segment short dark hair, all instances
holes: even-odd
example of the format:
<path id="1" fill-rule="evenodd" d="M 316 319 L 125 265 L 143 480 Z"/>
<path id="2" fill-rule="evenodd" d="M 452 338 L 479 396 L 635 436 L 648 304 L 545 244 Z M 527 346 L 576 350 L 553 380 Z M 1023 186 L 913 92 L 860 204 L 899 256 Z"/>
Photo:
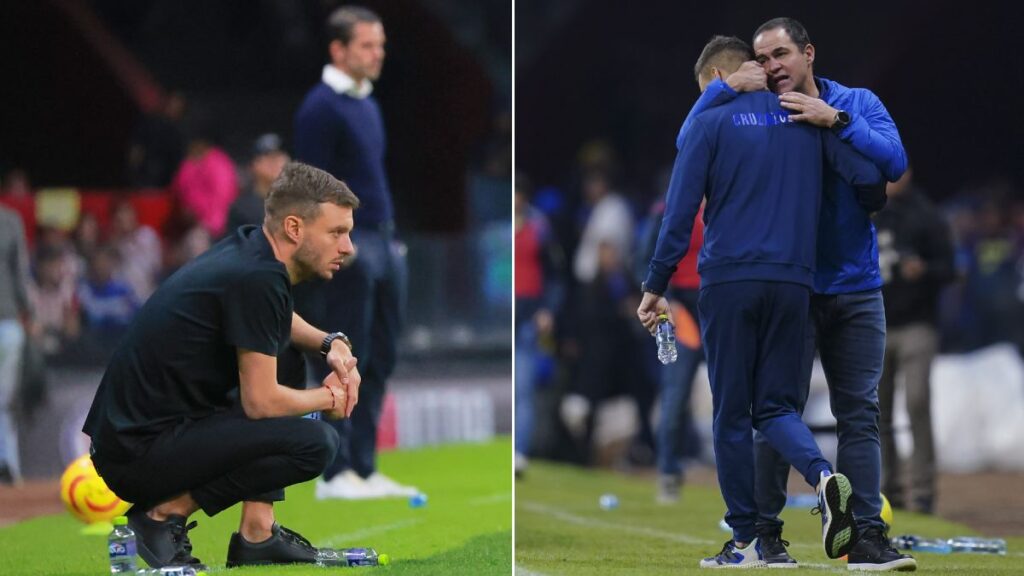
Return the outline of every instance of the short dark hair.
<path id="1" fill-rule="evenodd" d="M 377 23 L 381 22 L 379 15 L 364 6 L 348 5 L 339 8 L 333 11 L 328 18 L 326 27 L 328 43 L 338 39 L 343 45 L 348 45 L 353 36 L 353 31 L 357 23 Z"/>
<path id="2" fill-rule="evenodd" d="M 695 77 L 699 84 L 701 76 L 713 66 L 718 67 L 733 63 L 741 63 L 745 61 L 754 59 L 754 54 L 752 48 L 746 42 L 735 36 L 716 35 L 712 37 L 703 49 L 697 61 L 694 69 Z"/>
<path id="3" fill-rule="evenodd" d="M 312 219 L 320 215 L 320 203 L 330 203 L 340 206 L 356 209 L 360 203 L 357 197 L 346 184 L 324 171 L 306 164 L 292 161 L 286 164 L 278 178 L 272 183 L 270 192 L 265 202 L 266 220 L 272 229 L 279 227 L 287 215 L 295 215 L 305 220 Z"/>
<path id="4" fill-rule="evenodd" d="M 780 28 L 784 30 L 795 44 L 800 51 L 803 51 L 806 45 L 810 43 L 809 35 L 803 25 L 798 21 L 792 18 L 786 17 L 778 17 L 770 20 L 764 23 L 754 32 L 753 39 L 756 39 L 761 33 L 766 31 Z"/>

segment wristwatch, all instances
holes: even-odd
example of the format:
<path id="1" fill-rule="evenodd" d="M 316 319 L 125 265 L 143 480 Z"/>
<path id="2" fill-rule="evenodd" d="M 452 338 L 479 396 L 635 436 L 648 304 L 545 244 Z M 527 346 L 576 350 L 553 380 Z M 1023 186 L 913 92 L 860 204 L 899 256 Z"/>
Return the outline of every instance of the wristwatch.
<path id="1" fill-rule="evenodd" d="M 851 119 L 850 114 L 843 110 L 837 110 L 831 129 L 833 132 L 838 133 L 851 123 Z"/>
<path id="2" fill-rule="evenodd" d="M 334 332 L 328 334 L 323 340 L 320 349 L 321 357 L 326 358 L 331 349 L 332 344 L 334 340 L 340 340 L 349 347 L 350 351 L 354 349 L 350 339 L 343 332 Z"/>
<path id="3" fill-rule="evenodd" d="M 651 289 L 647 286 L 646 281 L 644 281 L 641 285 L 641 292 L 644 293 L 644 292 L 653 294 L 657 296 L 662 296 L 662 294 Z"/>

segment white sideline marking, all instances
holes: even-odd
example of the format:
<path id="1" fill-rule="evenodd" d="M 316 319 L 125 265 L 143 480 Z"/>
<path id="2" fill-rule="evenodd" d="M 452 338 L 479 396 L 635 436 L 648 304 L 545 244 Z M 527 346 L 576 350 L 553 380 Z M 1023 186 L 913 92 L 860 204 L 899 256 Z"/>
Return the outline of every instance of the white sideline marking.
<path id="1" fill-rule="evenodd" d="M 655 538 L 693 545 L 717 545 L 715 541 L 697 538 L 684 534 L 670 532 L 649 528 L 614 523 L 578 515 L 546 505 L 528 501 L 523 503 L 523 507 L 529 511 L 550 516 L 571 524 L 609 529 L 621 532 L 623 531 Z"/>
<path id="2" fill-rule="evenodd" d="M 374 535 L 405 527 L 422 523 L 422 519 L 408 519 L 389 524 L 379 525 L 347 533 L 336 534 L 329 537 L 320 547 L 332 547 L 336 545 L 358 539 L 362 539 L 368 536 Z"/>
<path id="3" fill-rule="evenodd" d="M 467 501 L 467 504 L 472 505 L 481 505 L 492 504 L 510 501 L 511 499 L 511 494 L 506 492 L 499 492 L 486 496 L 478 497 Z"/>

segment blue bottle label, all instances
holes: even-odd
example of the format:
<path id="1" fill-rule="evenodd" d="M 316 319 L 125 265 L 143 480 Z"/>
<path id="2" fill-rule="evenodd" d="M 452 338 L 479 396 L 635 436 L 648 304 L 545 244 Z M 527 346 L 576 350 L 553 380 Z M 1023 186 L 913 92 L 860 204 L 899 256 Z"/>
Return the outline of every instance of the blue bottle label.
<path id="1" fill-rule="evenodd" d="M 134 557 L 136 554 L 136 542 L 131 540 L 126 542 L 122 542 L 118 541 L 109 543 L 109 555 L 111 560 L 130 557 Z"/>

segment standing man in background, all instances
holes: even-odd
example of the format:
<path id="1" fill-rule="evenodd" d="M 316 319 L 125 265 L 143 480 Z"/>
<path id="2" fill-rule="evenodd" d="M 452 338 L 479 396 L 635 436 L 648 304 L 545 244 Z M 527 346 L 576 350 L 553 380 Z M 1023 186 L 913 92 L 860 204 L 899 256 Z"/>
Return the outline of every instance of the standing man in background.
<path id="1" fill-rule="evenodd" d="M 361 361 L 362 401 L 350 420 L 334 422 L 341 439 L 335 460 L 317 486 L 316 497 L 355 499 L 416 494 L 417 489 L 399 484 L 376 470 L 376 437 L 388 378 L 394 370 L 404 297 L 404 255 L 396 247 L 392 200 L 385 168 L 386 137 L 380 108 L 372 94 L 374 81 L 380 76 L 385 54 L 385 32 L 379 16 L 366 8 L 346 5 L 332 12 L 327 23 L 329 63 L 323 69 L 322 80 L 308 92 L 295 117 L 295 152 L 298 159 L 325 170 L 346 182 L 360 197 L 361 205 L 353 237 L 358 253 L 351 265 L 337 274 L 330 282 L 297 292 L 297 306 L 321 324 L 346 330 Z M 327 367 L 320 362 L 316 364 L 318 376 L 327 374 Z"/>
<path id="2" fill-rule="evenodd" d="M 19 482 L 21 478 L 17 431 L 12 406 L 16 390 L 20 381 L 20 367 L 26 335 L 23 323 L 30 319 L 29 288 L 29 259 L 25 235 L 20 216 L 6 207 L 0 206 L 0 483 L 11 484 Z"/>
<path id="3" fill-rule="evenodd" d="M 252 156 L 249 163 L 249 182 L 230 207 L 228 218 L 227 233 L 232 233 L 240 226 L 247 224 L 261 224 L 264 218 L 264 204 L 273 183 L 290 159 L 288 153 L 284 150 L 282 140 L 276 133 L 267 133 L 258 137 L 252 146 Z"/>
<path id="4" fill-rule="evenodd" d="M 894 397 L 897 373 L 903 375 L 913 443 L 913 450 L 909 472 L 913 506 L 918 511 L 931 514 L 934 508 L 936 463 L 930 412 L 930 368 L 938 349 L 938 296 L 943 286 L 954 279 L 954 258 L 950 227 L 941 213 L 926 195 L 912 186 L 912 172 L 909 168 L 901 178 L 888 186 L 889 203 L 874 217 L 878 231 L 879 259 L 884 285 L 882 290 L 885 299 L 887 333 L 884 368 L 879 388 L 881 414 L 880 429 L 882 452 L 882 489 L 894 507 L 906 508 L 893 426 Z"/>

